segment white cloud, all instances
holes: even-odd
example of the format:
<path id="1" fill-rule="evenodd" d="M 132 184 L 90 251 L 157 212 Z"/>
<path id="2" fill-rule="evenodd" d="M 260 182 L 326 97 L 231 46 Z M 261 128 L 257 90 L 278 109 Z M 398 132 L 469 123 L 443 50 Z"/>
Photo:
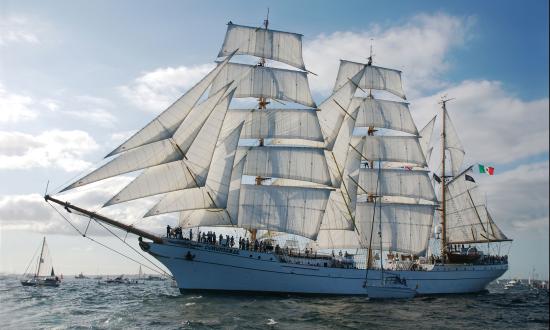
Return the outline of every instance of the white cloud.
<path id="1" fill-rule="evenodd" d="M 489 208 L 495 220 L 499 225 L 503 224 L 513 229 L 528 230 L 538 230 L 546 228 L 546 232 L 548 231 L 549 221 L 549 161 L 544 161 L 530 164 L 522 165 L 512 170 L 490 176 L 477 177 L 477 181 L 480 185 L 483 191 L 487 192 Z"/>
<path id="2" fill-rule="evenodd" d="M 39 39 L 36 33 L 37 28 L 28 18 L 21 16 L 12 15 L 10 16 L 4 16 L 0 22 L 0 46 L 5 45 L 9 43 L 20 43 L 37 44 L 39 43 Z"/>
<path id="3" fill-rule="evenodd" d="M 19 132 L 12 132 L 0 131 L 0 169 L 26 169 L 40 167 L 49 168 L 47 167 L 60 168 L 66 171 L 80 171 L 89 167 L 91 163 L 81 160 L 84 156 L 97 149 L 98 145 L 88 133 L 76 130 L 71 131 L 51 130 L 37 135 L 33 135 Z"/>
<path id="4" fill-rule="evenodd" d="M 138 107 L 143 110 L 155 113 L 159 113 L 180 97 L 185 91 L 191 87 L 213 69 L 214 64 L 204 64 L 190 67 L 182 66 L 175 68 L 160 68 L 150 72 L 147 72 L 134 80 L 130 85 L 124 86 L 120 86 L 119 90 L 125 98 Z"/>
<path id="5" fill-rule="evenodd" d="M 102 209 L 100 206 L 131 181 L 132 177 L 126 176 L 120 176 L 85 186 L 62 194 L 55 197 L 63 201 L 68 201 L 73 204 L 98 213 L 124 223 L 129 224 L 140 222 L 136 226 L 152 232 L 162 233 L 164 220 L 171 219 L 175 223 L 174 215 L 150 218 L 146 221 L 139 221 L 142 217 L 158 200 L 158 196 L 120 204 Z M 28 194 L 26 195 L 16 195 L 0 196 L 0 227 L 4 230 L 30 231 L 49 234 L 79 235 L 51 206 L 44 201 L 44 197 L 38 194 Z M 79 216 L 74 213 L 69 214 L 60 206 L 52 202 L 54 206 L 78 228 L 83 232 L 86 228 L 89 218 L 83 216 Z M 88 234 L 93 235 L 111 235 L 105 230 L 96 224 L 90 227 Z"/>
<path id="6" fill-rule="evenodd" d="M 501 83 L 493 81 L 464 81 L 437 94 L 411 101 L 410 107 L 416 123 L 421 127 L 435 114 L 440 112 L 439 100 L 441 95 L 447 95 L 455 100 L 450 101 L 447 106 L 450 116 L 466 150 L 466 163 L 480 163 L 485 164 L 508 163 L 548 152 L 549 146 L 549 102 L 548 98 L 531 101 L 524 101 L 505 91 Z"/>
<path id="7" fill-rule="evenodd" d="M 304 58 L 307 68 L 319 76 L 310 75 L 310 86 L 313 90 L 327 94 L 334 85 L 340 59 L 348 60 L 366 63 L 371 43 L 374 47 L 374 64 L 404 70 L 404 87 L 408 95 L 413 97 L 424 91 L 444 86 L 445 82 L 439 76 L 449 68 L 447 56 L 450 50 L 465 43 L 473 18 L 460 18 L 442 14 L 434 15 L 418 15 L 403 25 L 386 28 L 374 24 L 369 30 L 361 32 L 335 32 L 328 35 L 322 34 L 304 43 Z"/>
<path id="8" fill-rule="evenodd" d="M 0 82 L 0 123 L 15 123 L 35 119 L 38 115 L 37 111 L 32 108 L 34 104 L 34 100 L 29 96 L 8 92 Z"/>
<path id="9" fill-rule="evenodd" d="M 101 98 L 84 95 L 79 95 L 81 96 L 69 97 L 63 100 L 55 99 L 45 99 L 40 102 L 42 106 L 46 107 L 49 111 L 58 115 L 69 116 L 81 120 L 90 121 L 104 127 L 111 127 L 116 123 L 117 119 L 108 109 L 112 109 L 114 106 L 111 101 Z"/>

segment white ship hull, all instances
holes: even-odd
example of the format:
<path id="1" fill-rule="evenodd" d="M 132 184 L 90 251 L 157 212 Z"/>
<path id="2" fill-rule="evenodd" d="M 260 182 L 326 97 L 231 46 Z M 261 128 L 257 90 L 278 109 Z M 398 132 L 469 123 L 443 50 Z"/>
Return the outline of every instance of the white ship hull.
<path id="1" fill-rule="evenodd" d="M 200 290 L 201 291 L 224 291 L 339 295 L 367 295 L 367 290 L 364 286 L 366 270 L 362 269 L 330 268 L 323 265 L 312 265 L 281 262 L 275 254 L 234 249 L 215 245 L 186 241 L 176 242 L 172 240 L 163 244 L 147 243 L 146 250 L 168 268 L 174 277 L 181 292 Z M 407 286 L 422 295 L 478 292 L 485 290 L 488 284 L 505 273 L 508 268 L 506 264 L 492 265 L 436 265 L 429 271 L 391 271 L 406 281 Z M 382 272 L 378 270 L 368 270 L 368 283 L 380 283 Z"/>

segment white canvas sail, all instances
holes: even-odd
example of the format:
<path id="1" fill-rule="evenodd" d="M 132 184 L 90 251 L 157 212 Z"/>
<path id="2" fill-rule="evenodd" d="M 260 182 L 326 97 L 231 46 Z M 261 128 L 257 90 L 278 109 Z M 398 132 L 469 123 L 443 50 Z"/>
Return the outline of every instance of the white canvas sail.
<path id="1" fill-rule="evenodd" d="M 282 62 L 290 65 L 302 70 L 305 70 L 302 54 L 302 35 L 294 33 L 273 30 L 239 25 L 229 23 L 224 42 L 218 56 L 219 57 L 230 55 L 234 51 L 239 55 L 250 55 Z"/>
<path id="2" fill-rule="evenodd" d="M 332 150 L 327 150 L 325 151 L 327 162 L 332 177 L 333 187 L 339 187 L 342 182 L 345 165 L 350 150 L 349 146 L 351 141 L 356 120 L 355 119 L 357 115 L 358 109 L 355 109 L 354 111 L 345 117 L 341 125 L 333 146 Z M 361 144 L 362 147 L 364 142 L 357 141 L 355 145 Z"/>
<path id="3" fill-rule="evenodd" d="M 253 176 L 282 178 L 319 183 L 327 186 L 331 184 L 330 176 L 324 154 L 323 149 L 302 147 L 266 146 L 261 147 L 253 147 L 248 151 L 247 162 L 244 169 L 244 174 Z"/>
<path id="4" fill-rule="evenodd" d="M 203 226 L 233 226 L 237 223 L 232 221 L 225 209 L 198 209 L 196 210 L 184 211 L 180 212 L 179 225 L 183 228 L 193 228 Z"/>
<path id="5" fill-rule="evenodd" d="M 62 191 L 68 190 L 94 182 L 119 175 L 150 167 L 161 164 L 172 162 L 181 159 L 183 156 L 180 151 L 171 140 L 167 139 L 145 145 L 139 148 L 132 149 L 124 153 L 119 155 L 114 159 L 63 189 Z"/>
<path id="6" fill-rule="evenodd" d="M 257 98 L 263 97 L 277 100 L 298 103 L 310 107 L 315 107 L 316 105 L 312 98 L 307 78 L 307 74 L 305 72 L 274 68 L 270 67 L 233 63 L 228 63 L 221 71 L 213 82 L 211 90 L 216 92 L 223 86 L 233 81 L 238 85 L 235 94 L 236 98 L 252 97 Z"/>
<path id="7" fill-rule="evenodd" d="M 352 108 L 358 106 L 359 110 L 356 123 L 356 127 L 371 127 L 391 129 L 416 135 L 418 135 L 417 128 L 413 120 L 407 103 L 390 101 L 371 98 L 369 97 L 363 98 L 355 97 L 350 106 Z"/>
<path id="8" fill-rule="evenodd" d="M 357 211 L 356 223 L 360 234 L 368 241 L 371 239 L 371 228 L 373 229 L 371 246 L 377 249 L 381 246 L 383 250 L 410 253 L 417 255 L 422 255 L 426 251 L 432 230 L 432 226 L 434 211 L 434 205 L 400 204 L 385 204 L 364 202 L 366 203 L 357 203 Z M 380 244 L 380 238 L 378 234 L 380 226 L 381 222 L 382 244 Z M 374 219 L 374 227 L 372 224 Z"/>
<path id="9" fill-rule="evenodd" d="M 197 137 L 199 133 L 203 128 L 213 112 L 227 107 L 230 100 L 231 100 L 230 95 L 226 95 L 226 93 L 231 83 L 222 88 L 216 93 L 209 95 L 208 99 L 203 102 L 194 108 L 173 134 L 173 140 L 182 151 L 186 153 Z"/>
<path id="10" fill-rule="evenodd" d="M 218 208 L 226 208 L 232 168 L 241 128 L 242 124 L 237 127 L 222 141 L 218 145 L 213 153 L 212 162 L 209 173 L 205 186 L 188 189 L 173 191 L 165 195 L 145 216 L 149 216 L 180 211 L 199 209 Z"/>
<path id="11" fill-rule="evenodd" d="M 506 241 L 508 239 L 496 225 L 493 221 L 488 211 L 483 198 L 476 183 L 471 181 L 473 178 L 471 168 L 456 177 L 446 185 L 446 237 L 448 243 L 478 243 L 492 241 Z"/>
<path id="12" fill-rule="evenodd" d="M 403 99 L 406 99 L 402 86 L 401 75 L 401 71 L 353 62 L 345 60 L 341 60 L 339 69 L 334 89 L 336 90 L 345 84 L 352 77 L 359 72 L 364 71 L 358 85 L 363 89 L 370 89 L 387 91 Z"/>
<path id="13" fill-rule="evenodd" d="M 361 188 L 359 193 L 365 193 L 374 195 L 389 196 L 400 196 L 426 200 L 435 202 L 436 198 L 434 190 L 429 176 L 429 172 L 420 170 L 387 169 L 365 168 L 359 169 L 359 184 Z"/>
<path id="14" fill-rule="evenodd" d="M 232 58 L 233 54 L 229 54 L 229 56 L 220 63 L 212 71 L 199 81 L 196 85 L 191 88 L 181 97 L 153 120 L 105 157 L 109 157 L 119 153 L 125 151 L 150 143 L 162 140 L 171 136 L 177 128 L 183 121 L 211 84 L 218 74 Z"/>
<path id="15" fill-rule="evenodd" d="M 342 175 L 343 178 L 339 189 L 331 193 L 320 229 L 323 230 L 354 230 L 355 212 L 358 191 L 359 171 L 361 156 L 359 152 L 363 147 L 364 139 L 360 139 L 355 145 L 348 145 L 348 154 Z"/>
<path id="16" fill-rule="evenodd" d="M 341 87 L 336 90 L 325 100 L 319 105 L 317 115 L 324 137 L 326 149 L 331 150 L 338 134 L 343 121 L 346 115 L 350 115 L 348 111 L 352 98 L 356 91 L 358 82 L 363 72 L 363 71 L 358 72 L 343 83 Z"/>
<path id="17" fill-rule="evenodd" d="M 234 125 L 239 122 L 245 121 L 241 136 L 242 139 L 258 139 L 262 138 L 269 139 L 299 139 L 315 141 L 323 141 L 323 137 L 316 114 L 316 110 L 312 109 L 276 109 L 270 108 L 266 110 L 250 109 L 230 109 L 227 114 L 226 119 L 229 125 Z"/>
<path id="18" fill-rule="evenodd" d="M 450 118 L 447 111 L 444 109 L 445 131 L 445 147 L 449 152 L 451 157 L 450 161 L 451 165 L 451 175 L 455 176 L 459 174 L 461 169 L 465 153 L 464 149 L 458 135 Z"/>
<path id="19" fill-rule="evenodd" d="M 36 276 L 43 277 L 49 276 L 52 274 L 53 264 L 52 258 L 46 241 L 44 237 L 43 241 L 43 245 L 41 250 L 41 254 L 39 256 L 38 263 L 36 271 Z"/>
<path id="20" fill-rule="evenodd" d="M 364 248 L 368 245 L 364 239 L 358 235 L 358 233 L 354 230 L 329 230 L 321 229 L 316 239 L 315 244 L 316 249 L 359 249 Z"/>
<path id="21" fill-rule="evenodd" d="M 205 182 L 209 167 L 212 161 L 212 157 L 218 140 L 227 111 L 234 92 L 230 92 L 216 107 L 201 128 L 195 140 L 186 153 L 184 161 L 194 175 L 197 182 L 202 186 Z"/>
<path id="22" fill-rule="evenodd" d="M 151 196 L 172 191 L 196 187 L 196 183 L 194 178 L 188 168 L 182 160 L 179 160 L 151 167 L 145 170 L 104 205 L 104 207 L 144 197 Z"/>
<path id="23" fill-rule="evenodd" d="M 295 187 L 252 185 L 242 185 L 241 188 L 239 212 L 238 219 L 239 227 L 247 229 L 258 229 L 278 231 L 302 236 L 313 239 L 317 236 L 328 198 L 331 190 Z"/>
<path id="24" fill-rule="evenodd" d="M 423 167 L 427 165 L 425 158 L 419 143 L 418 137 L 414 136 L 366 136 L 365 144 L 363 150 L 364 157 L 369 161 L 380 161 L 399 162 L 412 164 L 416 164 Z"/>
<path id="25" fill-rule="evenodd" d="M 430 142 L 432 138 L 434 128 L 435 124 L 436 116 L 434 116 L 419 132 L 420 137 L 419 140 L 422 149 L 426 157 L 427 162 L 429 163 L 429 159 L 428 155 L 430 154 L 431 156 L 430 147 Z"/>

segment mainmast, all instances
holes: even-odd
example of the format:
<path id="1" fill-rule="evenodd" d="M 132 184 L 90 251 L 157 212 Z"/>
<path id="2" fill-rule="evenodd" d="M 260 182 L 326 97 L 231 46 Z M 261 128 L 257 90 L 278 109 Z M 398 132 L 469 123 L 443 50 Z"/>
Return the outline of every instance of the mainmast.
<path id="1" fill-rule="evenodd" d="M 267 106 L 269 102 L 266 97 L 262 96 L 258 98 L 258 110 L 267 110 Z M 269 19 L 269 7 L 267 10 L 267 15 L 263 25 L 265 30 L 268 31 Z M 260 176 L 256 176 L 255 181 L 255 185 L 262 185 L 262 182 L 267 179 Z M 256 239 L 257 229 L 250 229 L 251 236 L 251 240 L 253 243 Z M 258 66 L 264 67 L 266 63 L 266 58 L 262 56 L 259 61 Z M 264 146 L 264 139 L 262 136 L 259 140 L 259 146 Z"/>
<path id="2" fill-rule="evenodd" d="M 447 99 L 445 95 L 441 100 L 442 108 L 442 131 L 441 135 L 442 147 L 442 161 L 441 166 L 442 170 L 441 175 L 441 209 L 440 207 L 441 215 L 441 257 L 444 263 L 447 257 L 447 248 L 446 225 L 446 176 L 445 176 L 446 150 L 446 103 L 453 99 Z"/>
<path id="3" fill-rule="evenodd" d="M 42 246 L 38 261 L 37 269 L 35 275 L 35 277 L 39 275 L 42 261 L 43 260 L 43 256 L 45 244 L 45 238 L 44 236 Z"/>

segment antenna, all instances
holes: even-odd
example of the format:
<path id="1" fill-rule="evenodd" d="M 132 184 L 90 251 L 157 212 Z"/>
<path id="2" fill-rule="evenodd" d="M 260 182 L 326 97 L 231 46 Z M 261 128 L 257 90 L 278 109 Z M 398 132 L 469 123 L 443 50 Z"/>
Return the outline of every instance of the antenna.
<path id="1" fill-rule="evenodd" d="M 264 21 L 264 28 L 267 29 L 268 29 L 269 19 L 269 7 L 267 8 L 267 12 L 266 19 Z"/>
<path id="2" fill-rule="evenodd" d="M 374 56 L 373 51 L 373 43 L 374 39 L 372 38 L 370 38 L 371 43 L 370 46 L 370 54 L 368 58 L 368 62 L 367 64 L 368 66 L 372 65 L 373 57 Z"/>
<path id="3" fill-rule="evenodd" d="M 441 96 L 440 101 L 441 102 L 437 102 L 440 104 L 444 106 L 445 106 L 447 102 L 456 99 L 454 98 L 449 98 L 447 94 L 445 94 Z"/>

